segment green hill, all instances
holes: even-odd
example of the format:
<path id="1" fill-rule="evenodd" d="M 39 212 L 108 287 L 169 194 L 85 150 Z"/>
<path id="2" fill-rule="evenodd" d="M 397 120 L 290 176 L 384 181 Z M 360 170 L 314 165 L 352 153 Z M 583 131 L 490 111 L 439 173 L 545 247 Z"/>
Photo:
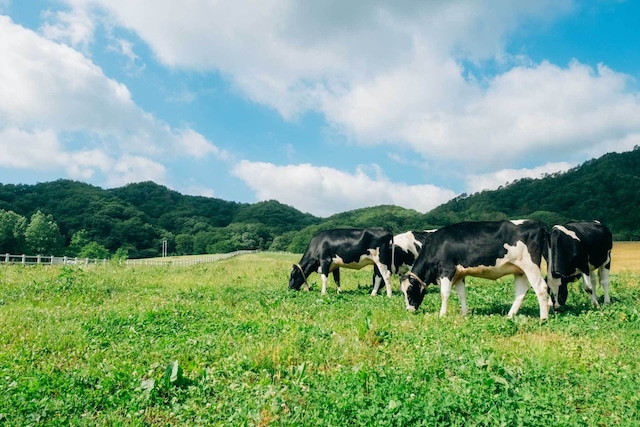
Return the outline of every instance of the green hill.
<path id="1" fill-rule="evenodd" d="M 158 256 L 164 239 L 168 241 L 170 254 L 195 254 L 250 249 L 302 251 L 311 237 L 321 229 L 340 227 L 383 227 L 396 233 L 412 229 L 434 228 L 465 220 L 488 220 L 526 218 L 537 218 L 551 225 L 573 219 L 585 220 L 598 219 L 609 226 L 617 240 L 640 240 L 640 148 L 636 147 L 632 152 L 606 154 L 563 173 L 552 174 L 539 179 L 522 179 L 495 190 L 460 196 L 424 214 L 397 206 L 385 205 L 364 208 L 340 213 L 327 218 L 319 218 L 273 200 L 250 204 L 231 202 L 215 198 L 184 195 L 152 182 L 135 183 L 109 190 L 76 181 L 61 180 L 33 185 L 0 184 L 0 211 L 12 211 L 28 220 L 37 211 L 52 215 L 68 247 L 74 234 L 84 230 L 87 237 L 103 246 L 112 253 L 121 248 L 126 249 L 131 257 Z M 0 253 L 2 253 L 2 230 L 0 226 Z"/>
<path id="2" fill-rule="evenodd" d="M 580 220 L 598 219 L 610 227 L 617 240 L 636 240 L 640 238 L 640 212 L 637 208 L 640 204 L 640 148 L 636 147 L 633 151 L 622 153 L 610 153 L 587 162 L 564 173 L 556 173 L 540 179 L 521 179 L 497 190 L 480 192 L 470 196 L 463 195 L 440 206 L 425 215 L 425 221 L 439 226 L 463 220 L 473 220 L 511 218 L 537 218 L 549 224 L 561 223 L 571 219 Z"/>

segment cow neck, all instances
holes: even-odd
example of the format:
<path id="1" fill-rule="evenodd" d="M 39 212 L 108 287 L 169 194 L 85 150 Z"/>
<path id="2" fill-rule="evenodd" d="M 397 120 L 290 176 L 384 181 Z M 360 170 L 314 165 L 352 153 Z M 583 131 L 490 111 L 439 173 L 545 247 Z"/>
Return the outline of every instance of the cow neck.
<path id="1" fill-rule="evenodd" d="M 411 278 L 412 277 L 418 281 L 421 285 L 422 286 L 426 289 L 427 287 L 426 283 L 418 276 L 414 273 L 413 272 L 409 272 L 408 274 Z"/>
<path id="2" fill-rule="evenodd" d="M 307 283 L 307 278 L 303 269 L 299 264 L 294 264 L 299 270 L 301 273 L 303 277 L 304 281 L 303 283 Z"/>

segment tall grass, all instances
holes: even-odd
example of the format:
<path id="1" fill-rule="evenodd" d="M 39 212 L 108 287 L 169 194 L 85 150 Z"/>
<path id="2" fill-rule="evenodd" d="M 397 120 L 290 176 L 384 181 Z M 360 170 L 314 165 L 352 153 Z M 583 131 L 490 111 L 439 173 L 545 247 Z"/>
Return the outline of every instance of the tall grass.
<path id="1" fill-rule="evenodd" d="M 308 293 L 287 290 L 288 272 L 298 256 L 282 254 L 256 254 L 190 267 L 54 267 L 3 266 L 0 270 L 0 424 L 8 426 L 45 425 L 398 425 L 532 426 L 549 425 L 633 425 L 640 417 L 640 357 L 639 274 L 621 273 L 612 276 L 612 305 L 595 310 L 578 284 L 571 285 L 568 308 L 540 325 L 536 297 L 530 291 L 518 316 L 512 321 L 505 317 L 513 298 L 512 279 L 496 281 L 470 280 L 468 286 L 469 317 L 459 316 L 459 303 L 453 294 L 446 318 L 438 317 L 440 299 L 437 289 L 431 288 L 417 314 L 406 313 L 396 277 L 394 297 L 370 297 L 371 270 L 343 271 L 343 293 L 338 295 L 331 285 L 327 296 L 321 296 L 317 285 Z M 317 274 L 309 280 L 319 282 Z"/>

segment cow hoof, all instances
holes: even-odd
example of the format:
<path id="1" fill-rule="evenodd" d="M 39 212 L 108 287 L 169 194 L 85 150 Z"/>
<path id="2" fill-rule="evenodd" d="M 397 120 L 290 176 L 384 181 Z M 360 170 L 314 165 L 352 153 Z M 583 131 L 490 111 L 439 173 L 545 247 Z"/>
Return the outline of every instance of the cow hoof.
<path id="1" fill-rule="evenodd" d="M 408 306 L 406 307 L 407 311 L 414 312 L 416 311 L 416 308 L 412 306 Z"/>

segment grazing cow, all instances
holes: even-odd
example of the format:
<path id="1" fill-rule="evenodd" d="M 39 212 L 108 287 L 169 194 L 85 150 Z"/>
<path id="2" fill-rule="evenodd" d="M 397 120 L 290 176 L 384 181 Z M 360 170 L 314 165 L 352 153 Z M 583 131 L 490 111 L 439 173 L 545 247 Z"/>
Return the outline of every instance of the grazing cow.
<path id="1" fill-rule="evenodd" d="M 558 308 L 566 303 L 568 291 L 567 284 L 583 276 L 583 289 L 590 294 L 593 305 L 599 306 L 597 298 L 596 287 L 598 279 L 604 291 L 604 304 L 610 304 L 609 289 L 609 274 L 611 262 L 612 234 L 609 229 L 598 221 L 580 222 L 572 221 L 561 225 L 555 225 L 551 230 L 549 238 L 549 253 L 547 277 L 548 286 L 554 303 L 554 308 Z M 595 269 L 599 272 L 597 279 Z"/>
<path id="2" fill-rule="evenodd" d="M 466 293 L 464 279 L 467 275 L 494 280 L 509 274 L 514 274 L 515 299 L 508 314 L 510 318 L 517 314 L 530 284 L 537 296 L 540 309 L 540 319 L 548 319 L 547 287 L 540 270 L 541 259 L 547 248 L 548 231 L 542 222 L 533 220 L 513 221 L 504 221 L 474 221 L 457 223 L 440 229 L 432 233 L 425 248 L 420 254 L 409 273 L 401 278 L 401 288 L 404 294 L 407 309 L 413 311 L 417 309 L 424 298 L 428 284 L 440 284 L 442 300 L 440 315 L 446 314 L 448 300 L 452 287 L 456 288 L 460 300 L 462 315 L 467 314 Z"/>
<path id="3" fill-rule="evenodd" d="M 422 231 L 409 231 L 404 233 L 398 234 L 393 237 L 393 245 L 394 251 L 392 273 L 396 274 L 399 276 L 408 272 L 418 256 L 430 234 L 436 230 L 426 230 Z M 376 295 L 379 289 L 383 279 L 375 265 L 372 281 L 373 286 L 372 295 Z"/>
<path id="4" fill-rule="evenodd" d="M 322 277 L 322 294 L 326 294 L 326 287 L 329 273 L 333 271 L 338 293 L 340 290 L 338 268 L 360 269 L 368 265 L 374 265 L 381 273 L 386 286 L 387 296 L 391 297 L 392 292 L 390 281 L 392 258 L 393 235 L 389 232 L 379 228 L 369 228 L 365 229 L 333 229 L 320 232 L 312 238 L 298 265 L 294 264 L 290 275 L 289 288 L 297 290 L 304 284 L 308 288 L 307 279 L 310 274 L 317 271 Z"/>

